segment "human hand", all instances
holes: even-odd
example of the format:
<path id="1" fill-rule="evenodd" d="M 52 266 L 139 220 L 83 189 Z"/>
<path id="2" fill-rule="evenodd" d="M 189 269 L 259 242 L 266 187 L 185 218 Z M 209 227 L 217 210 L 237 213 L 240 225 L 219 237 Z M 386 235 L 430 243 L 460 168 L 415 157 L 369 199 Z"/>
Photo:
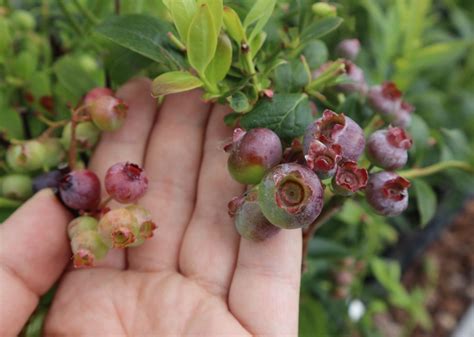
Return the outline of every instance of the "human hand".
<path id="1" fill-rule="evenodd" d="M 90 168 L 102 178 L 109 166 L 120 161 L 132 161 L 145 167 L 149 180 L 149 190 L 140 203 L 151 211 L 158 228 L 154 237 L 140 247 L 112 252 L 96 268 L 75 270 L 67 266 L 71 255 L 65 229 L 71 217 L 48 189 L 37 194 L 0 226 L 0 336 L 16 336 L 36 306 L 39 298 L 59 279 L 59 286 L 46 320 L 44 336 L 297 336 L 299 287 L 301 262 L 301 230 L 282 231 L 264 242 L 256 243 L 240 239 L 227 212 L 227 201 L 242 192 L 242 186 L 231 179 L 226 168 L 226 155 L 222 149 L 223 141 L 231 137 L 231 130 L 223 124 L 226 107 L 201 103 L 198 91 L 168 96 L 158 112 L 155 101 L 150 95 L 150 80 L 136 79 L 119 89 L 117 95 L 130 105 L 129 115 L 123 128 L 116 132 L 104 134 L 90 162 Z"/>

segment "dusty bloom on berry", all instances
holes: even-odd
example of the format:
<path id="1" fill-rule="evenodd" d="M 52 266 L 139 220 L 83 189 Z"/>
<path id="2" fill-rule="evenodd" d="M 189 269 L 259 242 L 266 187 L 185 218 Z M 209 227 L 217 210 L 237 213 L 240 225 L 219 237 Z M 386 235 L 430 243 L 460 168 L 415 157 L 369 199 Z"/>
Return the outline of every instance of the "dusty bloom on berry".
<path id="1" fill-rule="evenodd" d="M 256 190 L 250 190 L 240 197 L 233 199 L 234 203 L 230 203 L 230 208 L 236 207 L 228 213 L 232 213 L 234 217 L 234 223 L 237 231 L 245 239 L 258 242 L 269 238 L 277 234 L 280 230 L 279 228 L 271 224 L 262 213 L 257 199 L 258 195 Z M 240 201 L 236 202 L 237 198 Z"/>
<path id="2" fill-rule="evenodd" d="M 340 144 L 334 144 L 326 145 L 317 139 L 313 139 L 307 148 L 309 150 L 305 154 L 305 158 L 307 166 L 315 172 L 321 179 L 325 179 L 333 176 L 337 168 L 337 164 L 342 157 L 341 155 L 342 151 Z"/>
<path id="3" fill-rule="evenodd" d="M 375 131 L 369 138 L 367 142 L 366 152 L 369 159 L 373 164 L 387 170 L 395 170 L 401 168 L 407 164 L 408 152 L 412 145 L 412 139 L 402 128 L 394 127 L 389 127 L 391 128 Z"/>
<path id="4" fill-rule="evenodd" d="M 258 184 L 262 178 L 269 169 L 279 163 L 282 159 L 282 155 L 283 151 L 281 142 L 278 136 L 272 130 L 264 128 L 256 128 L 246 132 L 241 129 L 234 130 L 234 139 L 232 144 L 229 149 L 230 153 L 228 161 L 228 168 L 230 173 L 235 180 L 244 184 Z"/>
<path id="5" fill-rule="evenodd" d="M 402 93 L 398 88 L 394 82 L 384 82 L 383 84 L 370 88 L 367 98 L 368 104 L 375 110 L 379 112 L 384 119 L 396 126 L 407 127 L 411 119 L 411 115 L 414 110 L 413 106 L 402 100 Z"/>
<path id="6" fill-rule="evenodd" d="M 363 70 L 352 62 L 346 59 L 344 63 L 345 67 L 345 73 L 349 83 L 345 83 L 337 85 L 337 89 L 347 94 L 356 93 L 363 95 L 367 95 L 368 87 Z"/>
<path id="7" fill-rule="evenodd" d="M 108 169 L 105 178 L 105 187 L 108 194 L 117 201 L 124 204 L 136 202 L 139 199 L 145 194 L 148 187 L 148 179 L 143 169 L 139 166 L 135 164 L 127 162 L 121 162 L 114 165 Z"/>
<path id="8" fill-rule="evenodd" d="M 367 200 L 377 213 L 386 216 L 395 216 L 401 214 L 408 206 L 408 189 L 410 186 L 410 182 L 406 179 L 393 172 L 383 171 L 370 175 L 368 183 L 365 191 Z"/>
<path id="9" fill-rule="evenodd" d="M 305 154 L 309 153 L 311 143 L 317 140 L 328 146 L 335 144 L 340 146 L 342 158 L 349 160 L 357 161 L 364 150 L 365 144 L 365 140 L 364 133 L 360 126 L 350 118 L 346 116 L 342 113 L 338 114 L 330 110 L 326 109 L 323 113 L 322 117 L 316 120 L 311 124 L 307 128 L 304 135 L 303 145 Z"/>
<path id="10" fill-rule="evenodd" d="M 349 196 L 360 190 L 365 188 L 367 184 L 368 180 L 368 171 L 364 168 L 358 167 L 357 163 L 352 161 L 343 161 L 338 167 L 332 181 L 332 185 L 335 193 L 341 195 L 345 196 Z"/>
<path id="11" fill-rule="evenodd" d="M 275 226 L 286 229 L 291 229 L 305 227 L 312 223 L 319 215 L 322 209 L 323 203 L 323 187 L 317 175 L 307 167 L 292 163 L 278 165 L 269 171 L 258 186 L 258 201 L 262 212 L 267 219 Z"/>
<path id="12" fill-rule="evenodd" d="M 337 55 L 337 56 L 353 61 L 356 59 L 360 51 L 360 41 L 357 39 L 345 39 L 340 42 L 337 46 L 335 51 Z"/>

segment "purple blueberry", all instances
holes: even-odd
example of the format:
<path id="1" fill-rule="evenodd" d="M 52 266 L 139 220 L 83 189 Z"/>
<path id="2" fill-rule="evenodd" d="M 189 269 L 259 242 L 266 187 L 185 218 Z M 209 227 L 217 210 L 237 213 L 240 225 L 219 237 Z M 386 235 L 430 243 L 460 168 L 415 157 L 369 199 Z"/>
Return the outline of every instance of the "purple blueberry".
<path id="1" fill-rule="evenodd" d="M 368 178 L 368 171 L 364 168 L 359 168 L 356 162 L 350 161 L 345 161 L 338 166 L 335 176 L 333 177 L 332 184 L 335 193 L 341 195 L 345 196 L 349 196 L 360 190 L 365 188 L 367 184 Z"/>
<path id="2" fill-rule="evenodd" d="M 337 144 L 341 149 L 341 154 L 344 159 L 348 160 L 357 161 L 364 150 L 365 144 L 365 140 L 364 133 L 360 126 L 350 118 L 346 116 L 343 113 L 339 114 L 327 109 L 323 112 L 323 116 L 309 125 L 305 133 L 303 143 L 305 155 L 308 155 L 310 151 L 310 145 L 317 140 L 328 146 L 330 145 Z"/>
<path id="3" fill-rule="evenodd" d="M 360 51 L 360 41 L 357 39 L 345 39 L 340 42 L 337 46 L 335 51 L 337 56 L 340 57 L 353 61 L 356 59 Z"/>
<path id="4" fill-rule="evenodd" d="M 406 165 L 408 156 L 408 151 L 412 145 L 412 139 L 403 129 L 396 127 L 389 127 L 391 128 L 375 131 L 369 138 L 367 142 L 366 152 L 369 159 L 376 166 L 389 170 L 394 170 L 399 169 Z"/>
<path id="5" fill-rule="evenodd" d="M 322 210 L 323 204 L 323 187 L 317 175 L 307 167 L 292 163 L 285 163 L 277 166 L 270 170 L 258 186 L 258 201 L 263 215 L 275 226 L 285 229 L 290 229 L 301 228 L 309 225 L 316 220 Z"/>
<path id="6" fill-rule="evenodd" d="M 246 132 L 241 129 L 234 130 L 234 139 L 230 149 L 230 155 L 228 161 L 228 169 L 232 177 L 237 181 L 243 184 L 258 184 L 269 169 L 278 164 L 282 159 L 283 154 L 281 141 L 276 133 L 269 129 L 263 128 L 256 128 Z"/>
<path id="7" fill-rule="evenodd" d="M 277 234 L 281 229 L 271 224 L 262 213 L 257 198 L 257 192 L 253 190 L 246 193 L 243 197 L 237 198 L 239 201 L 237 202 L 238 206 L 233 210 L 231 210 L 232 204 L 236 202 L 236 198 L 230 204 L 230 213 L 234 214 L 234 223 L 237 231 L 245 239 L 257 242 L 263 241 Z"/>
<path id="8" fill-rule="evenodd" d="M 408 207 L 408 192 L 407 190 L 411 185 L 409 181 L 393 172 L 383 171 L 370 175 L 366 190 L 366 200 L 378 214 L 386 216 L 395 216 L 400 214 Z"/>

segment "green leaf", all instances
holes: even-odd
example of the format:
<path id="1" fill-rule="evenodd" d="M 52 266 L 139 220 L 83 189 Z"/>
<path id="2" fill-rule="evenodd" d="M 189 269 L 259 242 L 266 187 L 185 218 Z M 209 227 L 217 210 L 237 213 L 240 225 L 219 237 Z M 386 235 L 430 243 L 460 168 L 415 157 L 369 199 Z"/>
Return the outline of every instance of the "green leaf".
<path id="1" fill-rule="evenodd" d="M 250 34 L 249 40 L 253 40 L 263 29 L 272 15 L 274 8 L 276 4 L 276 0 L 258 0 L 251 9 L 247 15 L 244 21 L 244 26 L 246 29 L 254 23 L 255 25 Z"/>
<path id="2" fill-rule="evenodd" d="M 327 17 L 316 21 L 310 25 L 302 32 L 301 39 L 303 41 L 320 38 L 328 34 L 340 26 L 343 21 L 343 19 L 339 17 Z"/>
<path id="3" fill-rule="evenodd" d="M 266 39 L 267 35 L 265 32 L 261 32 L 253 38 L 250 42 L 250 51 L 253 59 L 255 57 L 262 47 Z"/>
<path id="4" fill-rule="evenodd" d="M 180 66 L 178 61 L 168 52 L 168 41 L 167 34 L 172 28 L 169 24 L 158 18 L 144 15 L 129 15 L 125 16 L 113 16 L 103 22 L 96 30 L 99 34 L 123 47 L 131 50 L 137 53 L 153 60 L 159 63 L 168 65 L 169 68 L 176 69 Z"/>
<path id="5" fill-rule="evenodd" d="M 307 72 L 307 71 L 303 63 L 298 58 L 290 63 L 283 64 L 276 68 L 275 73 L 275 87 L 277 92 L 283 93 L 294 93 L 299 92 L 310 82 L 310 78 L 311 74 Z"/>
<path id="6" fill-rule="evenodd" d="M 12 41 L 12 39 L 8 23 L 6 17 L 2 16 L 0 16 L 0 64 L 4 61 L 4 57 L 5 59 L 12 51 L 11 45 Z"/>
<path id="7" fill-rule="evenodd" d="M 213 20 L 215 33 L 218 37 L 223 24 L 223 1 L 221 0 L 199 0 L 198 2 L 198 6 L 202 4 L 207 4 L 210 10 Z"/>
<path id="8" fill-rule="evenodd" d="M 229 98 L 230 104 L 230 106 L 234 112 L 247 112 L 250 108 L 251 106 L 248 98 L 243 92 L 239 91 L 235 93 Z"/>
<path id="9" fill-rule="evenodd" d="M 4 105 L 0 100 L 0 131 L 5 132 L 8 138 L 17 138 L 21 139 L 24 137 L 23 132 L 22 120 L 21 119 L 18 112 L 10 107 Z"/>
<path id="10" fill-rule="evenodd" d="M 202 3 L 191 23 L 187 40 L 188 56 L 189 63 L 196 69 L 201 76 L 203 76 L 207 67 L 213 58 L 216 51 L 218 37 L 214 29 L 213 19 L 208 5 Z"/>
<path id="11" fill-rule="evenodd" d="M 108 49 L 109 51 L 105 61 L 105 66 L 112 81 L 114 85 L 121 85 L 134 76 L 135 76 L 144 68 L 150 65 L 153 61 L 133 51 L 117 45 L 113 45 Z"/>
<path id="12" fill-rule="evenodd" d="M 21 202 L 16 200 L 7 199 L 7 198 L 0 197 L 0 208 L 15 208 L 20 206 L 21 204 Z"/>
<path id="13" fill-rule="evenodd" d="M 315 237 L 311 239 L 309 246 L 309 256 L 316 258 L 338 258 L 347 256 L 351 255 L 351 251 L 344 246 L 339 243 L 338 242 L 319 237 Z"/>
<path id="14" fill-rule="evenodd" d="M 239 45 L 246 40 L 246 35 L 240 19 L 238 15 L 232 8 L 228 7 L 224 7 L 224 14 L 223 18 L 225 27 L 227 32 L 235 42 Z"/>
<path id="15" fill-rule="evenodd" d="M 11 68 L 13 75 L 25 81 L 26 82 L 30 80 L 34 73 L 36 69 L 38 64 L 38 60 L 35 54 L 27 52 L 28 51 L 24 51 L 17 54 L 13 60 L 12 59 L 12 64 Z"/>
<path id="16" fill-rule="evenodd" d="M 270 128 L 280 136 L 283 140 L 288 141 L 303 134 L 308 124 L 312 122 L 311 109 L 306 94 L 275 94 L 272 99 L 264 99 L 260 100 L 253 110 L 246 114 L 241 120 L 242 127 L 249 129 L 261 127 Z"/>
<path id="17" fill-rule="evenodd" d="M 424 226 L 432 219 L 436 211 L 437 201 L 436 195 L 433 190 L 431 186 L 427 184 L 424 180 L 418 179 L 413 181 L 414 188 L 416 195 L 417 201 L 417 205 L 420 216 L 420 225 Z"/>
<path id="18" fill-rule="evenodd" d="M 248 13 L 244 20 L 243 26 L 246 29 L 251 25 L 267 15 L 267 13 L 273 11 L 274 5 L 275 7 L 276 0 L 256 0 L 254 4 Z"/>
<path id="19" fill-rule="evenodd" d="M 216 52 L 213 59 L 207 68 L 205 74 L 207 80 L 213 84 L 217 84 L 225 78 L 231 66 L 232 62 L 232 45 L 230 40 L 226 34 L 221 34 L 219 37 Z"/>
<path id="20" fill-rule="evenodd" d="M 316 69 L 323 64 L 327 62 L 329 53 L 327 47 L 325 43 L 319 40 L 311 40 L 305 47 L 302 54 L 304 55 L 310 68 L 312 69 Z"/>
<path id="21" fill-rule="evenodd" d="M 83 65 L 79 60 L 80 56 L 68 55 L 59 59 L 53 66 L 53 70 L 58 80 L 58 84 L 62 86 L 67 91 L 67 97 L 61 97 L 73 105 L 77 104 L 83 95 L 92 88 L 104 85 L 104 75 L 102 69 L 97 69 L 92 72 Z"/>
<path id="22" fill-rule="evenodd" d="M 300 303 L 299 326 L 299 336 L 303 337 L 316 336 L 330 336 L 330 331 L 328 325 L 328 318 L 327 313 L 325 309 L 320 302 L 318 302 L 312 298 L 308 295 L 302 295 Z"/>
<path id="23" fill-rule="evenodd" d="M 165 73 L 159 76 L 153 81 L 152 92 L 153 96 L 157 97 L 159 96 L 182 92 L 187 91 L 203 86 L 202 81 L 188 72 L 180 71 L 171 72 Z"/>
<path id="24" fill-rule="evenodd" d="M 174 22 L 182 41 L 185 42 L 187 38 L 191 21 L 195 14 L 197 10 L 197 6 L 195 0 L 174 0 L 170 2 L 170 11 Z"/>

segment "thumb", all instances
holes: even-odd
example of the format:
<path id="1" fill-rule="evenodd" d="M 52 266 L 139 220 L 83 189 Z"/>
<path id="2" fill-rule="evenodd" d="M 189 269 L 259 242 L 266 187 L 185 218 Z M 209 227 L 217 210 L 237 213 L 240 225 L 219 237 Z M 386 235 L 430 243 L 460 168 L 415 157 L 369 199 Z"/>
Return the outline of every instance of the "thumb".
<path id="1" fill-rule="evenodd" d="M 68 261 L 70 255 L 66 232 L 66 227 L 71 216 L 59 202 L 51 190 L 43 190 L 37 194 L 19 209 L 0 226 L 0 303 L 4 303 L 0 308 L 0 336 L 17 336 L 30 315 L 36 307 L 40 296 L 46 292 L 60 276 Z"/>

